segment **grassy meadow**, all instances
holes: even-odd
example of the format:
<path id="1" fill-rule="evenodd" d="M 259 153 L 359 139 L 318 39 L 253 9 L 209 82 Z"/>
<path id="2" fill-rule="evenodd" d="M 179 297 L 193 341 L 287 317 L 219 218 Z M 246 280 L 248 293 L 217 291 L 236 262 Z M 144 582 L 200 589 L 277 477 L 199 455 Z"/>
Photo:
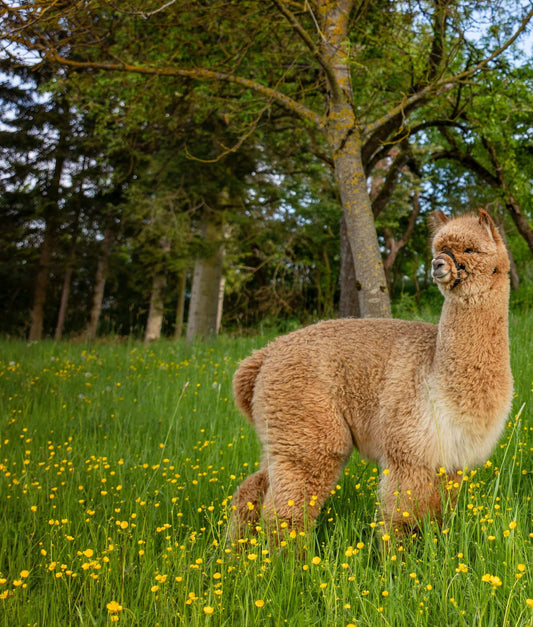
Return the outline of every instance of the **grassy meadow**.
<path id="1" fill-rule="evenodd" d="M 391 540 L 387 551 L 374 516 L 380 469 L 354 454 L 309 536 L 302 552 L 290 538 L 280 551 L 271 550 L 262 533 L 234 547 L 224 540 L 233 490 L 258 464 L 260 449 L 253 430 L 233 406 L 230 381 L 239 360 L 268 340 L 264 337 L 221 338 L 212 343 L 161 342 L 147 348 L 139 343 L 28 343 L 0 341 L 0 625 L 34 625 L 254 625 L 446 625 L 494 627 L 533 625 L 533 338 L 531 313 L 511 317 L 512 356 L 516 399 L 501 443 L 484 466 L 466 471 L 455 510 L 447 513 L 441 526 L 427 521 L 416 537 Z"/>

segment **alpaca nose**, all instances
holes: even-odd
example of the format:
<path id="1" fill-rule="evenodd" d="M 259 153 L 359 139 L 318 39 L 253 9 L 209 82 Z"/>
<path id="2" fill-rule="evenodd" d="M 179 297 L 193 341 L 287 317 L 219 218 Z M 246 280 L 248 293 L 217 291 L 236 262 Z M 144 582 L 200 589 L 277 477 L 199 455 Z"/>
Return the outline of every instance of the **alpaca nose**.
<path id="1" fill-rule="evenodd" d="M 436 258 L 432 260 L 432 264 L 433 270 L 434 273 L 441 269 L 446 265 L 446 261 L 444 259 L 440 258 Z"/>
<path id="2" fill-rule="evenodd" d="M 434 279 L 439 280 L 444 280 L 450 273 L 450 269 L 448 264 L 446 260 L 439 256 L 432 260 L 432 275 Z"/>

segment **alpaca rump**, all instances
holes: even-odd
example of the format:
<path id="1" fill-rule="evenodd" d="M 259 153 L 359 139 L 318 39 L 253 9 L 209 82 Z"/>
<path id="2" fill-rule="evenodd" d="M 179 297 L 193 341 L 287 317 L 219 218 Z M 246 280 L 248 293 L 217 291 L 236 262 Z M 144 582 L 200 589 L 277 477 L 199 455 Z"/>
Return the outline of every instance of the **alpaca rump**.
<path id="1" fill-rule="evenodd" d="M 450 220 L 440 212 L 433 216 L 432 275 L 445 299 L 439 324 L 385 319 L 342 319 L 322 322 L 280 337 L 242 362 L 233 379 L 236 404 L 254 426 L 264 448 L 259 471 L 245 479 L 233 496 L 232 533 L 236 539 L 263 516 L 272 529 L 281 518 L 296 530 L 313 522 L 336 482 L 354 447 L 366 458 L 377 461 L 387 472 L 382 474 L 379 490 L 382 514 L 386 523 L 398 528 L 428 515 L 438 516 L 442 507 L 442 467 L 453 481 L 458 472 L 486 461 L 498 439 L 510 409 L 512 394 L 508 333 L 509 262 L 506 249 L 490 216 L 483 209 L 476 215 L 466 215 Z"/>

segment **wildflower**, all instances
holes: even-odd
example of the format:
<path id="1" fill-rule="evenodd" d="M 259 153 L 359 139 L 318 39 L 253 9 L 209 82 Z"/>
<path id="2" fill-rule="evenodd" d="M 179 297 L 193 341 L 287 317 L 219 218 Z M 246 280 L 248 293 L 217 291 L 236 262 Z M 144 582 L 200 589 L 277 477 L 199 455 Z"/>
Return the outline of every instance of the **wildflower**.
<path id="1" fill-rule="evenodd" d="M 259 599 L 254 602 L 256 607 L 261 608 L 264 606 L 264 600 L 260 599 Z"/>
<path id="2" fill-rule="evenodd" d="M 119 603 L 115 601 L 112 601 L 108 603 L 107 602 L 106 607 L 109 613 L 116 613 L 122 611 L 122 607 Z"/>
<path id="3" fill-rule="evenodd" d="M 28 577 L 29 575 L 29 571 L 27 570 L 22 570 L 20 573 L 20 578 L 22 578 L 23 579 Z"/>
<path id="4" fill-rule="evenodd" d="M 315 566 L 316 565 L 320 564 L 321 560 L 321 558 L 317 556 L 316 556 L 312 558 L 312 562 Z"/>
<path id="5" fill-rule="evenodd" d="M 495 588 L 498 587 L 502 585 L 502 581 L 501 580 L 498 576 L 494 576 L 489 574 L 484 574 L 481 578 L 483 582 L 490 583 L 494 589 Z"/>
<path id="6" fill-rule="evenodd" d="M 530 598 L 526 599 L 526 605 L 531 608 L 533 609 L 533 599 L 528 599 Z"/>
<path id="7" fill-rule="evenodd" d="M 204 606 L 203 610 L 206 615 L 209 615 L 213 613 L 214 612 L 214 608 L 210 606 Z"/>
<path id="8" fill-rule="evenodd" d="M 463 563 L 459 563 L 457 569 L 456 567 L 456 572 L 459 573 L 461 572 L 464 573 L 468 572 L 468 567 Z"/>

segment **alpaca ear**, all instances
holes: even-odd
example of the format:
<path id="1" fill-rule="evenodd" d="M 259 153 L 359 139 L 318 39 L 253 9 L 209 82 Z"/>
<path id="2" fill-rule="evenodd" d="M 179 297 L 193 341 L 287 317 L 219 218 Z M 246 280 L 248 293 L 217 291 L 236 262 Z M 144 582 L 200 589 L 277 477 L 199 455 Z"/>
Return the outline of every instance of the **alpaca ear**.
<path id="1" fill-rule="evenodd" d="M 430 214 L 429 219 L 429 225 L 432 233 L 434 234 L 447 223 L 449 222 L 449 218 L 441 211 L 437 211 Z"/>
<path id="2" fill-rule="evenodd" d="M 488 212 L 484 209 L 478 209 L 478 214 L 479 224 L 487 228 L 492 237 L 495 242 L 499 242 L 501 239 L 497 228 Z"/>

